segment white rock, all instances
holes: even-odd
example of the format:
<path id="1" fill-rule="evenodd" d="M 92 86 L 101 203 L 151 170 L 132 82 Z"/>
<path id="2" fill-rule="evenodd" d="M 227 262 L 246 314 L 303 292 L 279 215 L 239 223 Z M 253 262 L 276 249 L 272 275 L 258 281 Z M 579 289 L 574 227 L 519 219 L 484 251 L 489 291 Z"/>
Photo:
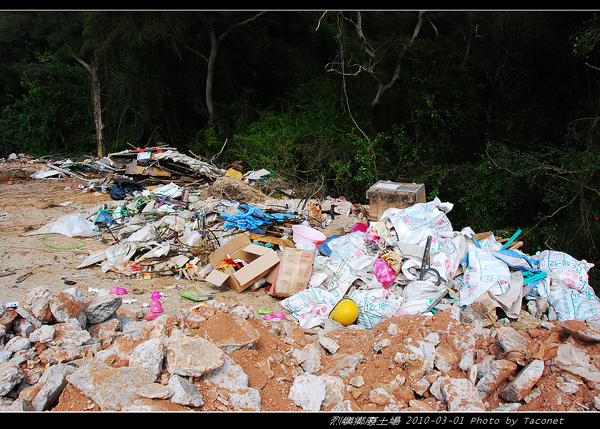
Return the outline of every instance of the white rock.
<path id="1" fill-rule="evenodd" d="M 320 411 L 322 403 L 326 396 L 327 391 L 325 382 L 322 378 L 312 374 L 296 376 L 290 390 L 288 396 L 295 404 L 307 411 Z"/>
<path id="2" fill-rule="evenodd" d="M 136 346 L 128 361 L 131 366 L 140 366 L 148 370 L 158 378 L 162 371 L 164 359 L 166 355 L 166 351 L 161 338 L 153 338 Z"/>
<path id="3" fill-rule="evenodd" d="M 23 380 L 25 374 L 22 370 L 18 364 L 12 361 L 8 361 L 0 364 L 0 396 L 4 396 L 9 392 L 18 384 Z"/>

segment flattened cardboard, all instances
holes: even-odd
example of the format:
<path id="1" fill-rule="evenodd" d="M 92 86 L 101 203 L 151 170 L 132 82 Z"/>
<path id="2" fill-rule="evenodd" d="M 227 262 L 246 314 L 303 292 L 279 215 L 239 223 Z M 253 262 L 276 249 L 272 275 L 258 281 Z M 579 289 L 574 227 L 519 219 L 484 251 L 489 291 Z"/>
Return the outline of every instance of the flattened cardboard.
<path id="1" fill-rule="evenodd" d="M 312 275 L 315 257 L 314 251 L 310 250 L 294 248 L 285 248 L 281 261 L 277 267 L 270 274 L 266 281 L 272 285 L 269 290 L 269 294 L 279 297 L 288 297 L 296 293 L 306 289 Z"/>
<path id="2" fill-rule="evenodd" d="M 233 291 L 241 292 L 253 284 L 254 282 L 263 277 L 280 262 L 278 255 L 274 250 L 251 243 L 249 235 L 243 234 L 233 238 L 221 246 L 209 256 L 209 261 L 213 267 L 218 267 L 223 260 L 228 258 L 239 259 L 250 262 L 242 268 L 231 274 L 226 274 L 214 268 L 205 279 L 206 281 L 216 286 L 228 285 Z"/>

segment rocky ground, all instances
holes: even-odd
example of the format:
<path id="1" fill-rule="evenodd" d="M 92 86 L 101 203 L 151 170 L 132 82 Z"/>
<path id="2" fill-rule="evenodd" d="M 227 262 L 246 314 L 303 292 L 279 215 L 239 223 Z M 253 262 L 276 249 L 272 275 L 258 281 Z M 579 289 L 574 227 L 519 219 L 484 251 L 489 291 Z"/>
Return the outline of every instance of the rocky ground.
<path id="1" fill-rule="evenodd" d="M 508 323 L 505 318 L 487 328 L 471 320 L 456 307 L 429 316 L 411 315 L 393 317 L 368 330 L 331 323 L 307 331 L 297 326 L 293 318 L 264 320 L 259 310 L 283 310 L 276 299 L 260 290 L 238 293 L 224 289 L 202 305 L 178 295 L 176 287 L 192 283 L 175 277 L 127 277 L 101 271 L 99 267 L 76 268 L 85 257 L 105 247 L 99 240 L 25 234 L 63 215 L 92 207 L 111 198 L 102 192 L 78 190 L 79 180 L 30 180 L 27 174 L 43 165 L 14 162 L 2 165 L 0 183 L 0 409 L 5 411 L 30 410 L 73 411 L 330 411 L 334 412 L 363 411 L 559 411 L 588 412 L 600 409 L 600 333 L 580 321 L 540 321 L 523 309 L 519 321 Z M 161 291 L 164 314 L 152 321 L 145 320 L 151 293 Z M 120 296 L 108 293 L 114 285 L 125 287 L 130 293 Z"/>

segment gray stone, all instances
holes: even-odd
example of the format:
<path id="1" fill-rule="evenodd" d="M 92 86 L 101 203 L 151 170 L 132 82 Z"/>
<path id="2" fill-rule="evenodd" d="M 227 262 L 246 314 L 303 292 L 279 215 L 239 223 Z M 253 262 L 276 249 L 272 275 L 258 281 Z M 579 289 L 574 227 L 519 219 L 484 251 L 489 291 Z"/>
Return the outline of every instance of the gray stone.
<path id="1" fill-rule="evenodd" d="M 583 322 L 576 320 L 569 320 L 561 322 L 561 326 L 565 331 L 574 336 L 585 341 L 592 342 L 600 342 L 600 332 L 590 326 L 582 324 Z"/>
<path id="2" fill-rule="evenodd" d="M 15 353 L 16 352 L 28 350 L 32 345 L 30 340 L 25 337 L 18 336 L 14 337 L 5 344 L 4 349 L 11 352 Z"/>
<path id="3" fill-rule="evenodd" d="M 139 397 L 135 392 L 142 386 L 154 382 L 155 378 L 154 374 L 144 368 L 138 367 L 129 367 L 113 368 L 102 362 L 94 360 L 78 369 L 74 373 L 67 376 L 67 381 L 91 398 L 104 411 L 118 411 L 125 408 Z"/>
<path id="4" fill-rule="evenodd" d="M 22 381 L 25 376 L 25 374 L 18 364 L 12 360 L 0 364 L 0 396 L 4 396 L 9 392 L 18 384 Z"/>
<path id="5" fill-rule="evenodd" d="M 148 370 L 158 378 L 162 371 L 164 359 L 166 355 L 165 348 L 161 338 L 153 338 L 136 346 L 130 357 L 129 362 L 130 366 L 140 366 Z"/>
<path id="6" fill-rule="evenodd" d="M 25 318 L 17 318 L 14 322 L 12 327 L 14 334 L 19 335 L 24 337 L 28 337 L 38 328 L 43 325 L 37 320 L 35 324 Z"/>
<path id="7" fill-rule="evenodd" d="M 526 338 L 513 328 L 506 326 L 498 328 L 496 335 L 496 341 L 505 353 L 514 352 L 526 352 L 529 348 L 531 341 Z"/>
<path id="8" fill-rule="evenodd" d="M 33 406 L 28 400 L 20 398 L 17 398 L 12 404 L 5 409 L 5 411 L 13 412 L 26 411 L 35 411 L 34 407 Z"/>
<path id="9" fill-rule="evenodd" d="M 202 377 L 205 381 L 213 384 L 220 388 L 223 388 L 232 391 L 242 388 L 248 388 L 249 379 L 247 375 L 240 366 L 233 361 L 233 359 L 226 355 L 224 355 L 224 363 L 218 368 L 206 374 Z"/>
<path id="10" fill-rule="evenodd" d="M 142 397 L 152 399 L 168 399 L 174 394 L 173 390 L 168 387 L 158 383 L 151 383 L 142 386 L 136 390 L 137 394 Z"/>
<path id="11" fill-rule="evenodd" d="M 122 303 L 122 298 L 118 295 L 108 294 L 110 295 L 99 296 L 89 301 L 85 304 L 85 308 L 87 319 L 89 324 L 94 324 L 102 322 L 108 319 L 114 315 Z"/>
<path id="12" fill-rule="evenodd" d="M 320 376 L 325 383 L 326 390 L 326 394 L 321 405 L 321 408 L 324 409 L 332 405 L 336 405 L 344 400 L 345 385 L 342 379 L 336 376 L 325 374 Z"/>
<path id="13" fill-rule="evenodd" d="M 48 409 L 55 404 L 67 384 L 66 377 L 76 371 L 76 368 L 70 365 L 64 364 L 60 364 L 49 367 L 38 381 L 38 384 L 43 384 L 32 403 L 33 408 L 37 411 L 42 411 Z"/>
<path id="14" fill-rule="evenodd" d="M 330 410 L 333 412 L 349 412 L 353 411 L 351 401 L 347 400 L 344 400 L 336 405 Z"/>
<path id="15" fill-rule="evenodd" d="M 391 345 L 391 341 L 387 338 L 375 343 L 373 347 L 375 352 L 377 353 L 381 352 L 382 349 Z"/>
<path id="16" fill-rule="evenodd" d="M 580 348 L 568 343 L 562 344 L 557 348 L 557 355 L 554 359 L 554 365 L 561 369 L 565 370 L 582 377 L 589 381 L 596 383 L 600 383 L 600 370 L 590 361 L 590 357 L 587 353 L 585 349 Z"/>
<path id="17" fill-rule="evenodd" d="M 430 354 L 426 357 L 421 348 L 410 344 L 405 345 L 407 352 L 397 352 L 393 359 L 395 363 L 405 370 L 409 371 L 408 376 L 409 382 L 415 382 L 433 369 L 434 360 L 437 361 L 440 354 L 435 352 L 435 348 L 430 343 Z"/>
<path id="18" fill-rule="evenodd" d="M 519 402 L 524 399 L 535 385 L 542 375 L 545 366 L 544 361 L 539 359 L 533 361 L 520 371 L 518 375 L 499 393 L 499 396 L 509 402 Z"/>
<path id="19" fill-rule="evenodd" d="M 340 346 L 336 341 L 328 337 L 323 336 L 319 336 L 318 340 L 321 346 L 329 352 L 329 353 L 334 354 L 339 350 Z"/>
<path id="20" fill-rule="evenodd" d="M 166 366 L 169 373 L 184 376 L 190 376 L 199 377 L 216 369 L 222 366 L 225 362 L 224 353 L 221 349 L 211 342 L 201 337 L 189 337 L 185 335 L 179 330 L 174 330 L 171 336 L 166 343 Z"/>
<path id="21" fill-rule="evenodd" d="M 48 343 L 54 339 L 56 331 L 54 325 L 42 325 L 41 327 L 32 332 L 29 338 L 33 343 L 40 343 L 44 344 Z"/>
<path id="22" fill-rule="evenodd" d="M 202 396 L 196 387 L 187 379 L 176 374 L 173 374 L 170 378 L 167 387 L 173 391 L 173 395 L 170 397 L 170 401 L 178 404 L 187 406 L 200 407 L 204 405 L 204 401 Z"/>
<path id="23" fill-rule="evenodd" d="M 465 379 L 448 378 L 442 381 L 440 386 L 447 405 L 448 411 L 452 412 L 463 411 L 485 411 L 485 407 L 480 397 L 476 388 L 469 380 Z"/>
<path id="24" fill-rule="evenodd" d="M 482 399 L 486 397 L 490 393 L 494 391 L 510 376 L 516 373 L 517 369 L 517 364 L 511 361 L 501 359 L 492 361 L 487 371 L 479 380 L 476 385 L 476 387 Z"/>
<path id="25" fill-rule="evenodd" d="M 309 373 L 314 374 L 318 373 L 321 367 L 321 353 L 319 345 L 315 342 L 310 342 L 305 346 L 301 349 L 293 349 L 292 355 L 298 362 L 305 372 Z"/>
<path id="26" fill-rule="evenodd" d="M 100 350 L 100 343 L 96 343 L 77 347 L 70 347 L 66 348 L 61 346 L 51 346 L 39 354 L 40 361 L 45 364 L 57 364 L 61 362 L 71 362 L 81 358 L 82 356 L 86 356 L 90 354 L 97 354 Z"/>
<path id="27" fill-rule="evenodd" d="M 460 370 L 465 371 L 463 372 L 468 372 L 470 369 L 474 364 L 474 360 L 475 350 L 473 349 L 467 349 L 462 355 L 458 366 Z"/>
<path id="28" fill-rule="evenodd" d="M 238 389 L 237 391 L 229 393 L 229 401 L 231 405 L 237 409 L 247 411 L 261 411 L 261 396 L 259 390 L 254 388 L 249 388 L 245 389 Z"/>
<path id="29" fill-rule="evenodd" d="M 288 396 L 295 404 L 307 411 L 320 411 L 322 403 L 326 396 L 327 392 L 326 384 L 322 377 L 317 376 L 313 374 L 308 374 L 296 376 L 290 390 Z"/>
<path id="30" fill-rule="evenodd" d="M 93 338 L 98 340 L 104 345 L 110 346 L 122 333 L 122 323 L 120 319 L 116 317 L 112 317 L 102 322 L 89 326 L 87 329 L 90 334 Z"/>
<path id="31" fill-rule="evenodd" d="M 364 385 L 365 383 L 364 379 L 362 376 L 358 376 L 349 380 L 349 384 L 355 387 L 360 387 Z"/>
<path id="32" fill-rule="evenodd" d="M 260 393 L 257 389 L 248 387 L 249 380 L 247 375 L 240 366 L 233 361 L 229 356 L 225 355 L 225 363 L 220 367 L 203 376 L 203 381 L 213 384 L 221 389 L 225 389 L 229 391 L 229 401 L 231 405 L 240 409 L 256 411 L 261 411 L 261 398 Z"/>
<path id="33" fill-rule="evenodd" d="M 3 363 L 9 361 L 13 354 L 14 353 L 4 349 L 2 350 L 0 350 L 0 363 Z"/>
<path id="34" fill-rule="evenodd" d="M 48 341 L 46 345 L 53 346 L 59 346 L 63 348 L 70 348 L 79 347 L 91 343 L 92 338 L 89 332 L 82 327 L 77 319 L 70 319 L 66 322 L 52 325 L 55 330 L 55 334 L 52 340 Z"/>
<path id="35" fill-rule="evenodd" d="M 70 319 L 77 319 L 84 329 L 87 325 L 87 318 L 84 303 L 71 294 L 64 292 L 50 294 L 49 300 L 49 306 L 52 313 L 57 322 L 66 322 Z"/>
<path id="36" fill-rule="evenodd" d="M 49 323 L 52 319 L 52 315 L 49 304 L 49 299 L 51 294 L 47 287 L 39 286 L 31 289 L 22 299 L 19 303 L 16 312 L 22 317 L 34 325 L 38 329 L 42 324 Z"/>
<path id="37" fill-rule="evenodd" d="M 347 353 L 336 354 L 334 358 L 331 361 L 327 373 L 334 375 L 334 374 L 338 374 L 343 377 L 355 372 L 357 365 L 361 363 L 365 359 L 362 353 L 358 352 L 353 354 Z"/>

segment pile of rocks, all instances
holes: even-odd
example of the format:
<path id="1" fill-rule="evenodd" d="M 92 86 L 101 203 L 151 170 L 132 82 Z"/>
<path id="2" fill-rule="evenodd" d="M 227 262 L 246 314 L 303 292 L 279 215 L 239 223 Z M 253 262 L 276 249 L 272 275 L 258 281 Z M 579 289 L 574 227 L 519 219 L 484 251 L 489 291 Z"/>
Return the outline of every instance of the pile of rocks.
<path id="1" fill-rule="evenodd" d="M 0 411 L 46 410 L 197 411 L 249 410 L 254 411 L 486 411 L 495 410 L 552 411 L 600 409 L 600 373 L 597 364 L 600 334 L 581 321 L 553 322 L 537 320 L 524 311 L 518 322 L 500 323 L 488 328 L 467 319 L 456 306 L 432 315 L 394 316 L 368 330 L 329 321 L 322 327 L 310 330 L 299 328 L 293 320 L 263 319 L 247 306 L 227 301 L 210 300 L 174 315 L 162 315 L 148 322 L 141 314 L 129 314 L 121 306 L 121 296 L 107 293 L 85 302 L 78 287 L 51 294 L 46 287 L 35 287 L 13 308 L 0 306 Z M 84 408 L 67 402 L 74 397 L 86 398 Z"/>

